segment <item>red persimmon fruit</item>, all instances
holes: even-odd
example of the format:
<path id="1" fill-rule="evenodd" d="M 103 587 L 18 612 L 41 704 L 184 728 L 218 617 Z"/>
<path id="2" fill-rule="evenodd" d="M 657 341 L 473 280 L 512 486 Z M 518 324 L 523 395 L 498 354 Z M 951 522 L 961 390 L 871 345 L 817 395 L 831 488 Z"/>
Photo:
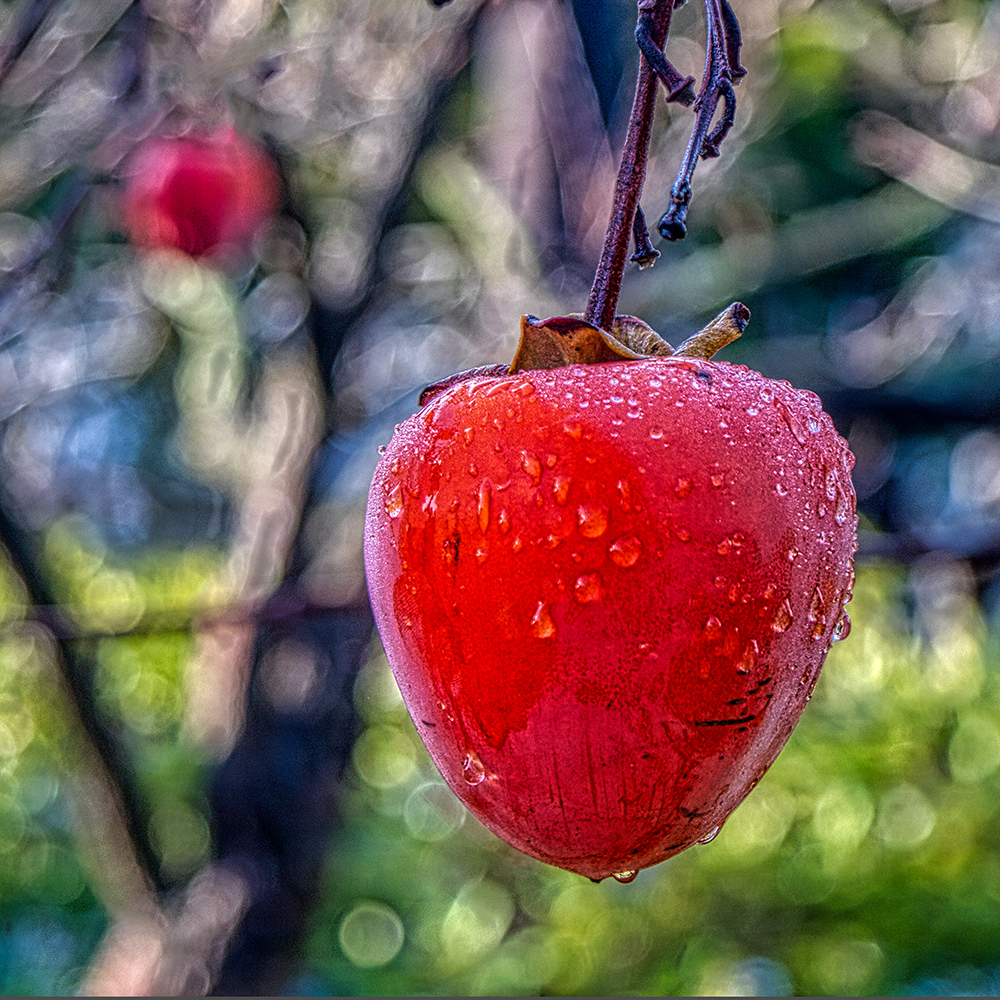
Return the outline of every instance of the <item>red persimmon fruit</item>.
<path id="1" fill-rule="evenodd" d="M 613 874 L 621 880 L 712 836 L 773 762 L 806 706 L 831 643 L 846 634 L 857 532 L 850 454 L 816 396 L 738 365 L 689 356 L 636 357 L 506 372 L 472 374 L 432 391 L 421 410 L 398 427 L 379 461 L 369 496 L 364 546 L 370 596 L 384 648 L 416 728 L 447 783 L 485 826 L 528 855 L 597 880 Z M 571 323 L 525 319 L 527 329 Z"/>
<path id="2" fill-rule="evenodd" d="M 121 209 L 123 226 L 131 242 L 144 249 L 175 249 L 193 257 L 224 256 L 246 245 L 261 225 L 278 209 L 279 179 L 273 162 L 263 150 L 228 125 L 211 132 L 194 132 L 174 137 L 154 136 L 142 141 L 126 162 Z"/>

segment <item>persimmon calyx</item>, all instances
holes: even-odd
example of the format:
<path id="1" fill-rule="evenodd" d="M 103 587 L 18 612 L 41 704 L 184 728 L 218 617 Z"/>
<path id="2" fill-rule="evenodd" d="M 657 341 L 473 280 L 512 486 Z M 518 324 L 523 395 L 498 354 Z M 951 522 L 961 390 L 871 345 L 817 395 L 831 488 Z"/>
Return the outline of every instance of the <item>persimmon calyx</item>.
<path id="1" fill-rule="evenodd" d="M 542 319 L 532 316 L 523 317 L 521 323 L 521 342 L 508 372 L 552 369 L 574 364 L 594 364 L 612 361 L 647 359 L 657 357 L 680 357 L 710 359 L 716 352 L 742 335 L 750 316 L 749 310 L 741 303 L 733 303 L 706 326 L 675 349 L 644 321 L 636 317 L 624 315 L 615 318 L 611 331 L 606 331 L 586 321 L 580 313 Z"/>
<path id="2" fill-rule="evenodd" d="M 554 369 L 572 364 L 595 364 L 625 360 L 676 357 L 709 359 L 719 350 L 741 336 L 750 318 L 750 310 L 738 301 L 730 305 L 707 325 L 675 349 L 641 319 L 627 315 L 616 316 L 610 333 L 590 324 L 579 314 L 542 319 L 532 316 L 522 316 L 520 344 L 512 365 L 495 364 L 458 372 L 425 387 L 419 397 L 419 405 L 423 406 L 438 393 L 460 382 L 479 377 L 499 377 L 519 371 Z"/>

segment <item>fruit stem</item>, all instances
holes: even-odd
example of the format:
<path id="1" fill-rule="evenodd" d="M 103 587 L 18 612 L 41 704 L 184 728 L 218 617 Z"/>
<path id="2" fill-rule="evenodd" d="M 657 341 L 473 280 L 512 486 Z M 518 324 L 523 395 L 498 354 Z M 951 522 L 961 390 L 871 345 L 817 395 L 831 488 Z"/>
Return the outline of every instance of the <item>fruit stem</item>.
<path id="1" fill-rule="evenodd" d="M 641 54 L 633 103 L 614 191 L 612 211 L 593 285 L 584 316 L 587 321 L 608 332 L 613 325 L 631 236 L 644 180 L 657 91 L 658 77 L 646 56 Z M 643 27 L 658 49 L 662 50 L 669 32 L 674 0 L 638 0 L 638 14 L 637 35 Z"/>
<path id="2" fill-rule="evenodd" d="M 641 52 L 635 95 L 614 193 L 611 216 L 584 319 L 605 331 L 612 330 L 623 278 L 630 236 L 634 236 L 637 251 L 631 257 L 642 269 L 651 266 L 659 254 L 652 246 L 639 202 L 644 183 L 658 81 L 664 85 L 668 102 L 694 105 L 695 123 L 681 166 L 671 190 L 670 204 L 657 226 L 662 237 L 672 242 L 686 236 L 686 217 L 691 197 L 691 182 L 697 160 L 719 156 L 719 147 L 733 125 L 736 104 L 733 87 L 747 73 L 738 60 L 742 42 L 739 24 L 728 0 L 704 0 L 706 13 L 706 63 L 701 86 L 695 99 L 692 77 L 684 77 L 666 60 L 663 50 L 669 32 L 672 10 L 686 0 L 638 0 L 638 18 L 635 37 Z M 714 129 L 709 131 L 721 102 L 723 108 Z"/>

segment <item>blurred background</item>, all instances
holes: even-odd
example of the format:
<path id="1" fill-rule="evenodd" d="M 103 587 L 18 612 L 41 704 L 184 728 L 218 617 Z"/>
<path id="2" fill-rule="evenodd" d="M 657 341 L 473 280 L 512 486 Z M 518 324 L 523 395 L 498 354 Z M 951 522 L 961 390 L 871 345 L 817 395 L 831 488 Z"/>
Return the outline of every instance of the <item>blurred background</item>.
<path id="1" fill-rule="evenodd" d="M 778 762 L 715 839 L 623 884 L 596 884 L 518 855 L 480 827 L 442 784 L 415 735 L 371 628 L 360 557 L 364 501 L 378 446 L 415 407 L 420 387 L 453 371 L 512 358 L 520 317 L 582 310 L 599 251 L 636 68 L 629 0 L 369 0 L 0 0 L 0 993 L 193 994 L 998 995 L 1000 984 L 1000 5 L 986 0 L 734 0 L 745 42 L 737 121 L 720 158 L 698 167 L 687 241 L 665 246 L 655 269 L 627 274 L 620 310 L 640 315 L 675 344 L 736 298 L 754 313 L 747 335 L 723 355 L 818 392 L 856 454 L 855 482 L 862 519 L 851 638 L 833 648 L 809 709 Z M 231 149 L 222 182 L 190 169 L 178 190 L 198 193 L 205 216 L 238 199 L 243 169 L 258 195 L 222 246 L 194 245 L 163 231 L 135 189 L 157 183 L 147 139 L 194 134 Z M 690 111 L 660 101 L 643 204 L 652 221 L 664 210 L 690 125 Z M 667 54 L 683 73 L 701 74 L 704 14 L 694 1 L 676 12 Z"/>

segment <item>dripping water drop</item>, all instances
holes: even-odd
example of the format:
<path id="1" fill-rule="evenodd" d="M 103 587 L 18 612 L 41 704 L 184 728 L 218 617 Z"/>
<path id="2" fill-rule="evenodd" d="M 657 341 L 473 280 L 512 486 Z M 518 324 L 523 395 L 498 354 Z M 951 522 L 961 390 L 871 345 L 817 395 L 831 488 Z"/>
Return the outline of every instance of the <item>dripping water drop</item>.
<path id="1" fill-rule="evenodd" d="M 462 772 L 464 780 L 469 784 L 474 786 L 482 783 L 485 778 L 485 768 L 478 755 L 471 751 L 465 755 L 462 765 Z"/>

